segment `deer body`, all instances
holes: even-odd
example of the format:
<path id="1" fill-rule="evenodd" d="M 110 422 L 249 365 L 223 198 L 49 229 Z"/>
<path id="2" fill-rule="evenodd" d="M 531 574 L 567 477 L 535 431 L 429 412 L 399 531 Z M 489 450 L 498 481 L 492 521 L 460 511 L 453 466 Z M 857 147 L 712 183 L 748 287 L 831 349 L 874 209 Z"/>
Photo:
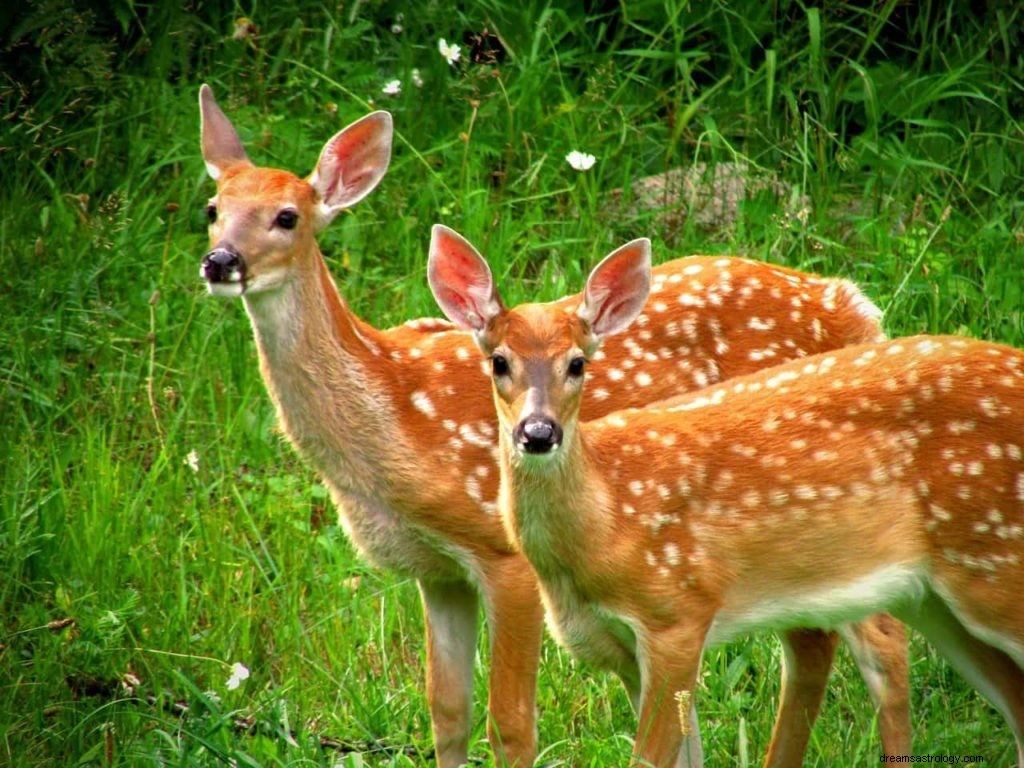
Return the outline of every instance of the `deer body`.
<path id="1" fill-rule="evenodd" d="M 284 434 L 323 479 L 338 507 L 341 522 L 359 552 L 375 564 L 418 580 L 427 628 L 427 691 L 439 767 L 450 768 L 464 764 L 472 726 L 471 707 L 478 601 L 482 598 L 491 636 L 489 736 L 493 747 L 510 765 L 530 766 L 535 754 L 534 693 L 543 617 L 533 570 L 508 539 L 498 508 L 497 427 L 487 393 L 488 381 L 469 334 L 441 320 L 416 321 L 390 330 L 377 330 L 352 314 L 330 275 L 314 236 L 338 211 L 367 195 L 385 172 L 390 151 L 390 119 L 381 112 L 366 117 L 331 138 L 309 178 L 251 165 L 232 126 L 204 87 L 200 95 L 204 160 L 218 187 L 209 209 L 211 249 L 200 270 L 213 294 L 241 298 L 254 330 L 261 371 Z M 766 365 L 768 360 L 800 356 L 879 336 L 877 312 L 853 285 L 744 260 L 695 258 L 665 264 L 654 273 L 664 289 L 685 287 L 687 302 L 655 302 L 638 338 L 606 345 L 607 375 L 597 381 L 587 412 L 596 418 L 618 407 L 636 406 Z M 798 765 L 826 682 L 835 640 L 819 632 L 802 640 L 820 662 L 810 666 L 808 652 L 793 653 L 793 692 L 783 699 L 769 765 Z M 872 689 L 883 709 L 883 739 L 892 754 L 909 748 L 904 636 L 899 632 L 865 642 L 865 669 L 877 667 L 882 683 Z M 761 316 L 781 318 L 751 343 L 742 331 L 755 304 Z M 576 300 L 568 298 L 555 306 L 572 310 Z M 883 618 L 861 625 L 867 631 Z M 794 326 L 783 330 L 783 316 Z"/>
<path id="2" fill-rule="evenodd" d="M 886 610 L 909 621 L 940 647 L 1008 719 L 1019 741 L 1024 725 L 1021 666 L 1024 662 L 1024 611 L 1021 607 L 1024 549 L 1024 355 L 1006 348 L 955 338 L 912 338 L 877 346 L 848 348 L 724 383 L 672 406 L 622 412 L 579 426 L 558 469 L 502 459 L 509 482 L 505 508 L 524 552 L 533 563 L 553 615 L 571 628 L 579 615 L 612 617 L 603 636 L 585 638 L 574 650 L 583 657 L 607 642 L 634 649 L 644 687 L 666 685 L 662 696 L 693 688 L 701 648 L 750 632 L 806 626 L 831 627 Z M 644 670 L 639 661 L 658 634 L 676 635 L 680 650 L 692 652 L 684 671 L 673 675 L 665 656 Z M 653 729 L 651 751 L 640 753 L 656 765 L 673 765 L 676 736 L 660 752 Z M 956 631 L 964 639 L 944 648 L 942 636 Z M 679 731 L 673 716 L 663 716 L 662 728 Z M 630 642 L 622 643 L 621 626 L 632 630 Z"/>
<path id="3" fill-rule="evenodd" d="M 675 697 L 694 692 L 702 648 L 746 632 L 802 626 L 830 627 L 889 610 L 918 628 L 999 709 L 1012 727 L 1024 766 L 1024 603 L 1024 352 L 962 338 L 920 337 L 844 348 L 742 376 L 682 397 L 581 423 L 584 367 L 604 338 L 627 328 L 647 297 L 648 245 L 637 240 L 610 255 L 593 271 L 575 314 L 540 305 L 466 313 L 455 301 L 441 302 L 449 316 L 475 331 L 479 345 L 490 358 L 501 448 L 502 508 L 510 534 L 533 564 L 562 640 L 584 659 L 618 655 L 616 662 L 636 672 L 640 720 L 634 755 L 655 767 L 687 764 Z M 473 306 L 475 296 L 463 294 L 464 306 Z"/>

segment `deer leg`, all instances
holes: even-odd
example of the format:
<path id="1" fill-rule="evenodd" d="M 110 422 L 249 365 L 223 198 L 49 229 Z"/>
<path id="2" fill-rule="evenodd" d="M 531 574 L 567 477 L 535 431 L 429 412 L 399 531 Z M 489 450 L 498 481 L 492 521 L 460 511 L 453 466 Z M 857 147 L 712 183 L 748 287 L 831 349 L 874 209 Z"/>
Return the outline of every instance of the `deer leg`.
<path id="1" fill-rule="evenodd" d="M 862 621 L 841 626 L 839 632 L 848 645 L 879 713 L 878 725 L 883 751 L 886 756 L 905 756 L 911 754 L 911 735 L 909 671 L 907 653 L 907 635 L 905 626 L 888 614 L 877 614 Z"/>
<path id="2" fill-rule="evenodd" d="M 1008 654 L 976 638 L 937 594 L 929 592 L 921 602 L 900 612 L 899 618 L 923 634 L 963 677 L 977 689 L 1004 717 L 1013 732 L 1017 747 L 1019 768 L 1024 768 L 1024 672 Z"/>
<path id="3" fill-rule="evenodd" d="M 420 581 L 419 586 L 425 615 L 427 656 L 426 688 L 438 768 L 457 768 L 467 762 L 472 709 L 473 672 L 476 649 L 478 600 L 476 591 L 466 582 L 439 582 Z"/>
<path id="4" fill-rule="evenodd" d="M 544 619 L 543 609 L 533 572 L 525 559 L 518 555 L 503 555 L 489 562 L 483 575 L 485 607 L 489 624 L 491 658 L 488 735 L 495 753 L 496 765 L 523 768 L 532 767 L 536 754 L 536 688 Z"/>
<path id="5" fill-rule="evenodd" d="M 818 715 L 831 669 L 838 638 L 836 634 L 814 629 L 793 629 L 780 635 L 783 649 L 782 682 L 778 707 L 770 744 L 764 763 L 768 768 L 798 768 L 802 765 L 811 729 Z"/>
<path id="6" fill-rule="evenodd" d="M 635 764 L 657 768 L 700 768 L 703 759 L 696 713 L 693 702 L 701 655 L 707 628 L 710 624 L 710 617 L 707 622 L 696 621 L 638 635 L 638 656 L 641 661 L 642 690 L 638 729 L 633 751 Z M 684 613 L 690 620 L 694 619 L 694 614 Z"/>
<path id="7" fill-rule="evenodd" d="M 689 722 L 688 730 L 684 736 L 683 745 L 679 752 L 674 768 L 700 768 L 703 764 L 703 755 L 698 716 L 696 708 L 691 700 L 688 716 Z"/>

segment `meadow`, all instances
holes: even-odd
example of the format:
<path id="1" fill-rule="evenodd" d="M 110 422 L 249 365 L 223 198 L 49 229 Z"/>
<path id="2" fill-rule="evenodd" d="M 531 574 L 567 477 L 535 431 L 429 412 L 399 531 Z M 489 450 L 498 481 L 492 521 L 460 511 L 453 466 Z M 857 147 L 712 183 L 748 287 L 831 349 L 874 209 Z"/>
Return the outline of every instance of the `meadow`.
<path id="1" fill-rule="evenodd" d="M 357 313 L 380 327 L 438 313 L 425 283 L 430 224 L 442 221 L 469 237 L 488 258 L 509 302 L 575 293 L 596 259 L 630 238 L 651 236 L 657 261 L 693 253 L 737 254 L 855 280 L 884 311 L 888 333 L 957 333 L 1024 347 L 1024 10 L 1011 4 L 902 3 L 690 2 L 382 2 L 151 4 L 44 0 L 5 12 L 0 24 L 0 760 L 9 766 L 416 766 L 430 764 L 430 732 L 423 685 L 423 627 L 415 585 L 360 563 L 340 530 L 324 489 L 279 435 L 257 366 L 251 329 L 240 303 L 209 298 L 197 272 L 207 241 L 203 208 L 213 190 L 199 154 L 197 91 L 209 82 L 256 162 L 308 174 L 325 139 L 372 108 L 392 111 L 397 135 L 390 171 L 376 191 L 325 230 L 320 242 L 340 289 Z M 635 720 L 618 681 L 580 666 L 546 640 L 539 691 L 541 764 L 578 766 L 624 765 Z M 708 765 L 758 765 L 769 739 L 779 682 L 778 642 L 761 635 L 708 652 L 697 697 Z M 1010 765 L 1016 753 L 1006 724 L 930 648 L 915 638 L 910 649 L 916 755 L 982 755 L 988 765 Z M 877 763 L 880 750 L 868 691 L 842 648 L 805 764 L 818 767 Z M 697 187 L 713 191 L 722 164 L 741 169 L 747 184 L 734 204 L 714 211 L 634 194 L 634 180 L 675 168 L 692 169 Z M 477 679 L 477 764 L 491 763 L 484 739 L 486 636 L 483 632 Z M 596 156 L 590 170 L 576 171 L 565 159 L 572 150 Z M 439 40 L 461 47 L 456 62 L 439 49 Z"/>

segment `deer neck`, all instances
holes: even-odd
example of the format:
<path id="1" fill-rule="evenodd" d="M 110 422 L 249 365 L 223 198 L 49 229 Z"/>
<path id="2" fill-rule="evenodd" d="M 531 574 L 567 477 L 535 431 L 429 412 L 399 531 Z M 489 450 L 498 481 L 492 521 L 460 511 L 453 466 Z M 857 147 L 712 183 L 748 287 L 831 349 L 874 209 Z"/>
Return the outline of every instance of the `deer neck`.
<path id="1" fill-rule="evenodd" d="M 591 553 L 600 551 L 610 531 L 608 513 L 611 494 L 604 481 L 596 457 L 590 449 L 584 434 L 577 428 L 567 432 L 561 455 L 542 466 L 531 457 L 514 456 L 507 430 L 501 429 L 502 504 L 505 526 L 510 537 L 529 559 L 542 580 L 563 579 L 571 569 L 586 577 L 579 564 L 588 562 Z"/>
<path id="2" fill-rule="evenodd" d="M 260 361 L 260 368 L 284 433 L 337 491 L 379 495 L 381 483 L 399 476 L 403 440 L 393 404 L 388 397 L 377 332 L 352 314 L 337 290 L 321 256 L 317 252 L 315 268 L 300 270 L 297 278 L 269 291 L 243 297 L 254 330 Z"/>

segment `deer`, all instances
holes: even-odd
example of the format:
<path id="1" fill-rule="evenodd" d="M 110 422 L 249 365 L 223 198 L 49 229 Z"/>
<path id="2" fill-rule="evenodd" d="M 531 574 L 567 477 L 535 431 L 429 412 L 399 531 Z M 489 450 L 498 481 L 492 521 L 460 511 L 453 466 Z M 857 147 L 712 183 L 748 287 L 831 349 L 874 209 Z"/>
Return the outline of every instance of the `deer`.
<path id="1" fill-rule="evenodd" d="M 490 368 L 501 455 L 501 512 L 510 537 L 533 565 L 557 636 L 578 657 L 626 667 L 623 678 L 639 710 L 634 763 L 662 768 L 700 761 L 700 737 L 690 721 L 702 649 L 750 632 L 803 626 L 830 627 L 886 610 L 919 632 L 1006 718 L 1017 744 L 1018 765 L 1024 765 L 1024 569 L 1024 351 L 962 337 L 911 337 L 849 346 L 773 366 L 688 394 L 584 421 L 584 382 L 598 375 L 598 348 L 644 315 L 652 285 L 650 240 L 638 239 L 612 252 L 593 269 L 575 306 L 531 304 L 505 309 L 485 261 L 462 257 L 452 262 L 444 248 L 431 249 L 428 274 L 435 297 L 448 319 L 472 333 Z"/>
<path id="2" fill-rule="evenodd" d="M 210 245 L 199 272 L 212 296 L 240 300 L 253 328 L 260 371 L 284 436 L 327 486 L 348 539 L 365 560 L 417 582 L 425 619 L 426 692 L 436 761 L 440 768 L 453 768 L 466 762 L 472 725 L 473 674 L 481 603 L 489 629 L 488 740 L 500 764 L 530 766 L 536 754 L 535 690 L 545 618 L 533 570 L 508 539 L 498 509 L 497 432 L 487 382 L 470 334 L 443 320 L 427 318 L 380 331 L 354 314 L 339 291 L 315 238 L 339 212 L 358 203 L 378 185 L 390 162 L 393 125 L 387 112 L 372 112 L 327 140 L 310 175 L 253 165 L 231 122 L 206 84 L 199 91 L 202 158 L 217 188 L 207 207 Z M 851 283 L 737 258 L 695 257 L 665 263 L 654 271 L 664 288 L 686 287 L 686 303 L 653 301 L 643 329 L 629 344 L 606 344 L 607 368 L 586 409 L 591 418 L 709 385 L 772 363 L 882 336 L 877 308 Z M 785 679 L 767 765 L 799 766 L 823 695 L 837 640 L 835 634 L 795 629 L 784 635 Z M 902 626 L 883 614 L 843 629 L 880 712 L 880 731 L 887 754 L 907 754 L 910 742 L 906 637 Z M 441 244 L 455 255 L 471 246 L 454 231 L 445 229 Z M 761 329 L 756 344 L 748 341 L 743 330 L 755 322 Z M 575 307 L 570 296 L 560 306 Z"/>

